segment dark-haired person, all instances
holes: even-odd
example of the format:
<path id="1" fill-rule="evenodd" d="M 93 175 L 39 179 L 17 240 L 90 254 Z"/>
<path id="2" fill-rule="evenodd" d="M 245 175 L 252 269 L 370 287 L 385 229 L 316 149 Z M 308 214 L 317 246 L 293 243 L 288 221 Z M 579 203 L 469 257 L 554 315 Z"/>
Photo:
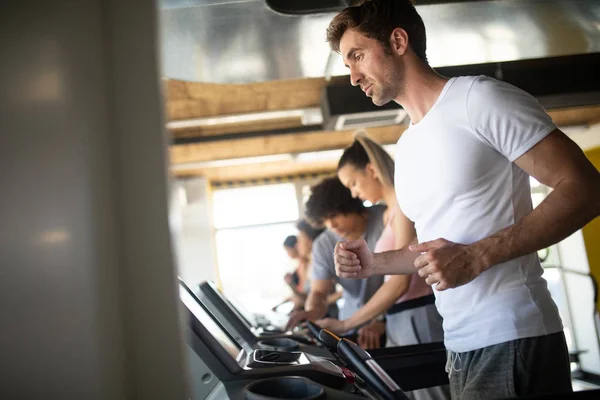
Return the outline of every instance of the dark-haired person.
<path id="1" fill-rule="evenodd" d="M 298 231 L 297 249 L 300 256 L 307 259 L 309 267 L 307 271 L 306 283 L 304 288 L 306 295 L 303 302 L 296 307 L 294 311 L 302 312 L 307 299 L 310 295 L 312 286 L 310 278 L 310 266 L 313 262 L 313 243 L 325 230 L 315 228 L 304 219 L 300 219 L 296 224 Z M 337 300 L 341 298 L 342 292 L 336 292 L 335 284 L 332 284 L 326 295 L 326 316 L 333 318 L 337 318 L 338 314 Z"/>
<path id="2" fill-rule="evenodd" d="M 291 259 L 298 259 L 299 256 L 297 248 L 297 236 L 293 235 L 288 235 L 285 239 L 283 243 L 283 246 L 288 255 Z"/>
<path id="3" fill-rule="evenodd" d="M 380 315 L 386 314 L 385 330 L 387 339 L 386 347 L 405 346 L 443 341 L 442 319 L 435 307 L 432 289 L 419 275 L 397 275 L 387 275 L 383 284 L 364 306 L 346 320 L 341 320 L 328 318 L 316 321 L 319 326 L 338 334 L 346 332 L 374 319 Z M 379 145 L 362 132 L 358 132 L 352 145 L 346 148 L 338 163 L 337 172 L 340 181 L 350 190 L 353 197 L 376 204 L 383 202 L 387 207 L 383 217 L 384 229 L 375 246 L 374 251 L 381 252 L 399 249 L 410 243 L 415 237 L 413 223 L 405 217 L 399 209 L 394 188 L 394 162 L 391 156 Z M 443 386 L 417 390 L 409 393 L 410 397 L 419 400 L 442 400 L 451 398 L 448 386 Z M 378 347 L 377 341 L 373 346 Z"/>
<path id="4" fill-rule="evenodd" d="M 336 245 L 336 271 L 340 277 L 361 279 L 380 274 L 410 274 L 416 272 L 434 287 L 437 308 L 442 316 L 446 346 L 449 351 L 448 369 L 453 398 L 465 400 L 522 396 L 571 391 L 569 358 L 558 310 L 550 295 L 536 251 L 562 240 L 600 214 L 600 175 L 576 144 L 558 129 L 536 99 L 514 86 L 483 76 L 448 78 L 439 75 L 427 64 L 425 27 L 414 6 L 407 0 L 371 0 L 345 9 L 333 18 L 326 34 L 331 48 L 341 53 L 353 85 L 359 86 L 377 106 L 394 100 L 408 112 L 411 123 L 397 143 L 395 159 L 395 189 L 401 212 L 415 224 L 419 245 L 374 255 L 362 240 Z M 529 176 L 554 189 L 536 209 L 532 209 Z"/>
<path id="5" fill-rule="evenodd" d="M 308 255 L 301 255 L 297 247 L 298 240 L 296 235 L 289 235 L 284 241 L 284 248 L 290 258 L 298 262 L 297 268 L 291 273 L 287 273 L 284 278 L 286 282 L 293 290 L 295 294 L 301 295 L 306 293 L 306 286 L 308 282 L 308 275 L 309 259 Z"/>
<path id="6" fill-rule="evenodd" d="M 273 307 L 273 311 L 283 304 L 292 301 L 294 305 L 293 309 L 297 309 L 302 308 L 305 301 L 309 286 L 309 281 L 308 277 L 309 269 L 309 259 L 308 255 L 301 255 L 298 249 L 297 241 L 298 242 L 297 236 L 293 235 L 290 235 L 285 238 L 283 245 L 285 251 L 292 260 L 297 262 L 297 266 L 293 272 L 289 272 L 284 275 L 284 280 L 292 291 L 292 295 L 288 297 L 280 303 Z"/>
<path id="7" fill-rule="evenodd" d="M 341 240 L 354 240 L 362 237 L 373 248 L 383 229 L 382 217 L 385 207 L 377 206 L 366 208 L 361 200 L 353 198 L 349 190 L 336 177 L 325 179 L 312 188 L 311 194 L 306 204 L 306 216 L 313 224 L 328 228 L 312 243 L 311 278 L 311 290 L 305 305 L 305 310 L 296 312 L 291 315 L 288 327 L 292 327 L 304 320 L 317 320 L 326 316 L 326 298 L 336 281 L 343 289 L 344 304 L 339 313 L 339 319 L 347 319 L 366 303 L 382 284 L 384 278 L 380 276 L 374 276 L 364 280 L 347 279 L 336 277 L 333 253 L 336 243 Z M 371 333 L 366 330 L 365 334 Z"/>

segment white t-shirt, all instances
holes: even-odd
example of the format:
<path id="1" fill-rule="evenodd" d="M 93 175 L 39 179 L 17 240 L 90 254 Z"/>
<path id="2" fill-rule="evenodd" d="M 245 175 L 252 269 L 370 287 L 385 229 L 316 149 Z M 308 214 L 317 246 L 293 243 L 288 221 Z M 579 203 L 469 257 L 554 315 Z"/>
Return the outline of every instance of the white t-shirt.
<path id="1" fill-rule="evenodd" d="M 395 186 L 400 207 L 407 217 L 414 222 L 419 242 L 443 238 L 456 243 L 471 244 L 514 224 L 532 210 L 529 176 L 513 162 L 556 128 L 537 100 L 525 92 L 511 85 L 486 77 L 454 77 L 445 86 L 433 107 L 418 124 L 410 126 L 397 142 Z M 557 308 L 550 296 L 539 260 L 534 253 L 491 267 L 467 285 L 440 292 L 434 290 L 437 308 L 442 316 L 446 347 L 455 352 L 465 352 L 516 339 L 544 335 L 561 331 L 562 325 Z"/>

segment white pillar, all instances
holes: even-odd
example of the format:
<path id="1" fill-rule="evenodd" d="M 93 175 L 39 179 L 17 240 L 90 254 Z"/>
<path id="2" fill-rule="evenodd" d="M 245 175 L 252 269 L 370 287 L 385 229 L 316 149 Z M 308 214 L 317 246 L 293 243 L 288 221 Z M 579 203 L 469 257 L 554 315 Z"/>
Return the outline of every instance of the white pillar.
<path id="1" fill-rule="evenodd" d="M 8 2 L 0 14 L 0 187 L 0 313 L 2 324 L 0 336 L 0 397 L 32 399 L 185 399 L 186 395 L 177 306 L 175 279 L 167 217 L 166 148 L 157 54 L 157 6 L 153 1 L 83 0 L 51 0 L 40 2 Z"/>

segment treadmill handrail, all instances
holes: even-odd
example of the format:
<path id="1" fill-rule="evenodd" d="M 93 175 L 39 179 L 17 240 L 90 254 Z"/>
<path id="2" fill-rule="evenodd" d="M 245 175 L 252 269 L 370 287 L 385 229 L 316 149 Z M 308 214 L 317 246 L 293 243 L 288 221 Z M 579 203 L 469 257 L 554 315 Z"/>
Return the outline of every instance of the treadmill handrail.
<path id="1" fill-rule="evenodd" d="M 384 400 L 407 400 L 409 399 L 401 389 L 377 363 L 369 354 L 353 342 L 344 338 L 338 342 L 338 352 L 345 360 L 353 371 L 358 375 Z"/>

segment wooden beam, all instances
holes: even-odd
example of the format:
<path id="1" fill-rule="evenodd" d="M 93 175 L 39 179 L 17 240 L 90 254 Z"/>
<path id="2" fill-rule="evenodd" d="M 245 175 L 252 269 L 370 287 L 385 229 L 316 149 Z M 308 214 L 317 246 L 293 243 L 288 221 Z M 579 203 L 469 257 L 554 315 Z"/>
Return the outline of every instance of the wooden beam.
<path id="1" fill-rule="evenodd" d="M 281 177 L 304 174 L 308 175 L 318 173 L 334 173 L 337 165 L 337 160 L 328 160 L 308 163 L 304 162 L 285 161 L 243 165 L 239 165 L 226 167 L 189 169 L 184 171 L 178 171 L 174 172 L 175 176 L 179 177 L 202 176 L 213 182 L 221 182 L 271 178 L 277 176 Z"/>
<path id="2" fill-rule="evenodd" d="M 308 78 L 302 79 L 274 81 L 249 84 L 218 84 L 169 80 L 164 81 L 165 87 L 167 115 L 168 120 L 173 120 L 214 116 L 248 113 L 275 110 L 286 110 L 319 106 L 322 89 L 326 84 L 325 78 Z"/>
<path id="3" fill-rule="evenodd" d="M 592 106 L 574 107 L 560 109 L 555 109 L 547 111 L 557 125 L 562 127 L 577 125 L 589 125 L 592 121 L 600 119 L 600 105 L 596 105 Z"/>
<path id="4" fill-rule="evenodd" d="M 170 155 L 172 164 L 193 163 L 226 159 L 252 157 L 275 154 L 298 153 L 343 148 L 349 146 L 353 140 L 352 136 L 354 131 L 320 131 L 304 133 L 219 141 L 194 144 L 171 146 Z M 390 126 L 364 129 L 368 135 L 381 144 L 395 143 L 407 126 L 397 126 Z"/>
<path id="5" fill-rule="evenodd" d="M 588 126 L 591 128 L 597 128 L 600 124 L 600 113 L 599 115 L 589 121 L 588 122 Z"/>
<path id="6" fill-rule="evenodd" d="M 212 136 L 243 132 L 248 133 L 260 131 L 266 131 L 280 129 L 293 128 L 302 126 L 302 122 L 300 117 L 293 117 L 289 118 L 283 118 L 253 122 L 237 123 L 232 123 L 194 128 L 176 129 L 172 131 L 172 136 L 177 139 L 182 138 L 186 138 Z"/>

